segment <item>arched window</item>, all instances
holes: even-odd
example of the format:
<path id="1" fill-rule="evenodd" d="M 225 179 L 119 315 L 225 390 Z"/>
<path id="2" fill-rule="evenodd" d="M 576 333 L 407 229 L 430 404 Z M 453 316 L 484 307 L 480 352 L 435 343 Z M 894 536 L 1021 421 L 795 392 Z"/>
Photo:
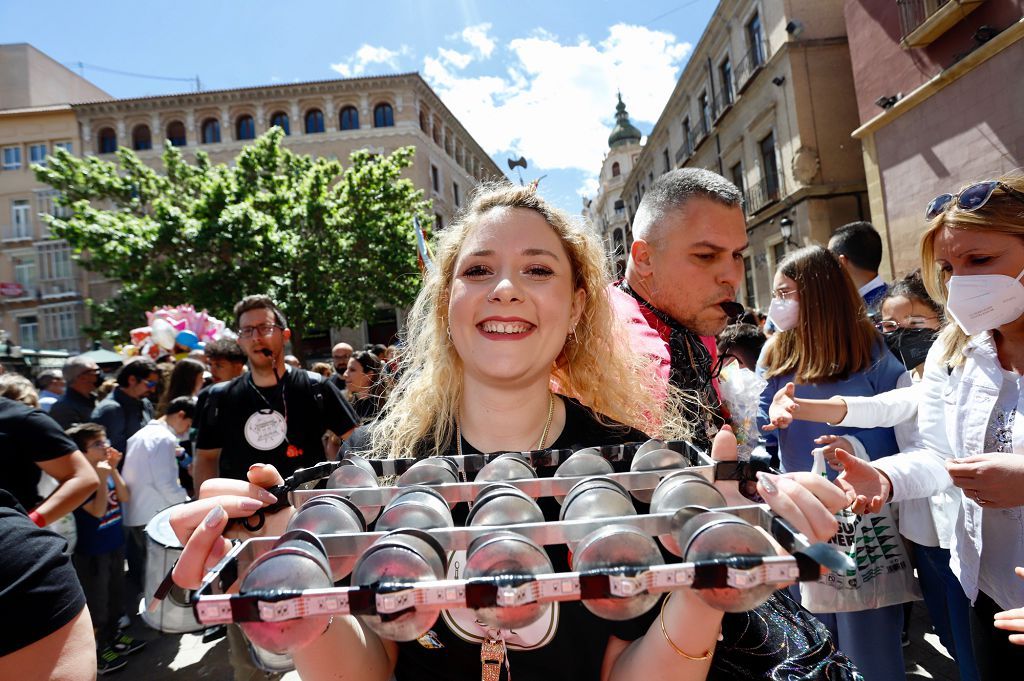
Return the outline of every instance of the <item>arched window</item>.
<path id="1" fill-rule="evenodd" d="M 429 134 L 428 121 L 428 117 L 426 111 L 420 111 L 419 116 L 419 122 L 421 130 L 425 133 Z"/>
<path id="2" fill-rule="evenodd" d="M 116 133 L 113 128 L 107 127 L 100 130 L 98 136 L 98 153 L 103 154 L 112 153 L 117 150 L 117 140 Z"/>
<path id="3" fill-rule="evenodd" d="M 219 121 L 213 118 L 209 118 L 204 120 L 201 126 L 201 138 L 203 144 L 215 144 L 221 142 L 221 134 Z"/>
<path id="4" fill-rule="evenodd" d="M 236 121 L 235 129 L 236 129 L 235 140 L 250 140 L 255 138 L 255 128 L 253 116 L 248 115 L 240 115 Z"/>
<path id="5" fill-rule="evenodd" d="M 345 106 L 340 113 L 340 123 L 339 128 L 342 130 L 352 130 L 359 129 L 359 117 L 357 109 L 352 106 Z"/>
<path id="6" fill-rule="evenodd" d="M 152 149 L 152 145 L 151 132 L 149 126 L 144 124 L 139 124 L 134 127 L 132 131 L 132 149 L 138 151 Z"/>
<path id="7" fill-rule="evenodd" d="M 270 119 L 271 128 L 275 126 L 280 127 L 284 131 L 285 135 L 290 135 L 290 131 L 289 118 L 287 114 L 279 111 L 273 114 Z"/>
<path id="8" fill-rule="evenodd" d="M 619 177 L 621 173 L 620 163 L 614 162 L 612 166 L 611 171 L 612 177 Z"/>
<path id="9" fill-rule="evenodd" d="M 181 121 L 173 121 L 167 126 L 166 139 L 170 141 L 173 146 L 185 146 L 187 142 L 185 126 Z"/>
<path id="10" fill-rule="evenodd" d="M 391 105 L 387 103 L 380 103 L 374 107 L 374 127 L 378 128 L 385 127 L 394 127 L 394 120 L 393 109 Z"/>
<path id="11" fill-rule="evenodd" d="M 323 113 L 318 109 L 311 109 L 305 113 L 305 134 L 323 133 L 325 130 Z"/>

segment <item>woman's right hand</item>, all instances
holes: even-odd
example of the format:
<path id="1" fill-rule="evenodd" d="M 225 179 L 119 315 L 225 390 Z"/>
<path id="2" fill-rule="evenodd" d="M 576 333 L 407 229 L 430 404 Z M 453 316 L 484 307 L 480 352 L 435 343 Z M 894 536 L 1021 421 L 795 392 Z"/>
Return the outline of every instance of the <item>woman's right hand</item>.
<path id="1" fill-rule="evenodd" d="M 833 453 L 841 471 L 835 482 L 843 491 L 855 495 L 856 499 L 851 507 L 854 513 L 877 513 L 890 498 L 892 490 L 891 482 L 886 475 L 866 462 L 843 449 L 835 449 Z"/>
<path id="2" fill-rule="evenodd" d="M 768 417 L 770 423 L 764 426 L 761 430 L 768 432 L 778 429 L 784 429 L 789 427 L 795 417 L 795 412 L 799 410 L 800 406 L 796 401 L 794 383 L 789 382 L 776 393 L 769 408 Z"/>
<path id="3" fill-rule="evenodd" d="M 246 518 L 277 499 L 264 488 L 283 483 L 283 479 L 275 467 L 263 464 L 254 464 L 247 473 L 248 481 L 216 478 L 205 481 L 196 500 L 176 507 L 171 513 L 170 526 L 184 548 L 173 571 L 174 583 L 183 588 L 194 589 L 199 586 L 205 573 L 224 557 L 231 547 L 231 542 L 223 534 L 230 518 Z M 278 536 L 283 534 L 294 510 L 289 506 L 281 511 L 268 515 L 264 527 L 258 532 L 252 533 L 245 530 L 232 528 L 228 535 L 240 538 L 259 536 Z"/>

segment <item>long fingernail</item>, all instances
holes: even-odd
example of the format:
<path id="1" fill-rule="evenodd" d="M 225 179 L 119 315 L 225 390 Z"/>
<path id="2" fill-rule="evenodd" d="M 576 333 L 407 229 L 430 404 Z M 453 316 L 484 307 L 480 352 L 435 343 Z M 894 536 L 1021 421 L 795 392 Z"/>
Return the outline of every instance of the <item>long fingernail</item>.
<path id="1" fill-rule="evenodd" d="M 773 495 L 777 493 L 778 489 L 774 482 L 774 477 L 762 471 L 757 473 L 756 477 L 768 495 Z"/>
<path id="2" fill-rule="evenodd" d="M 245 499 L 241 499 L 238 503 L 240 509 L 244 511 L 255 511 L 260 509 L 264 506 L 263 502 L 256 499 L 251 499 L 247 498 Z"/>
<path id="3" fill-rule="evenodd" d="M 277 501 L 277 497 L 265 489 L 259 488 L 257 495 L 260 501 L 265 503 L 272 504 Z"/>
<path id="4" fill-rule="evenodd" d="M 209 528 L 213 528 L 220 524 L 227 514 L 223 506 L 217 505 L 207 515 L 204 520 L 205 527 Z"/>

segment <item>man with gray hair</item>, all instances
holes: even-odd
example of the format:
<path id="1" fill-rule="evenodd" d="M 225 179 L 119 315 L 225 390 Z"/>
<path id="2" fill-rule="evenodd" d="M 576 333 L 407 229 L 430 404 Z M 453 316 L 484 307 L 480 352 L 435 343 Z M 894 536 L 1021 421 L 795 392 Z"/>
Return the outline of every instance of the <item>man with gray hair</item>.
<path id="1" fill-rule="evenodd" d="M 701 424 L 695 435 L 695 445 L 709 448 L 711 439 L 723 421 L 716 376 L 717 353 L 714 337 L 744 309 L 734 300 L 744 273 L 742 253 L 748 246 L 740 189 L 721 176 L 705 169 L 687 168 L 669 172 L 660 177 L 642 198 L 632 225 L 633 240 L 624 279 L 612 285 L 612 298 L 618 312 L 628 319 L 639 340 L 633 345 L 662 360 L 663 373 L 672 384 L 701 397 Z"/>
<path id="2" fill-rule="evenodd" d="M 49 411 L 50 415 L 65 430 L 76 424 L 89 422 L 96 403 L 94 392 L 102 380 L 100 369 L 94 361 L 79 356 L 75 356 L 67 360 L 62 369 L 65 385 L 64 395 L 58 398 Z"/>

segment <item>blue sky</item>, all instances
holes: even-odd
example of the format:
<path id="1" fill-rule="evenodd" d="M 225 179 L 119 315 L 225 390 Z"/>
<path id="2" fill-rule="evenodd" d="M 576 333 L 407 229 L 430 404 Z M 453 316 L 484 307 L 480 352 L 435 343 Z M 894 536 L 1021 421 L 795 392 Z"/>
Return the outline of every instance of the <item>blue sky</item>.
<path id="1" fill-rule="evenodd" d="M 613 121 L 616 88 L 621 89 L 635 124 L 646 133 L 652 127 L 716 5 L 716 0 L 588 1 L 529 0 L 474 2 L 392 0 L 388 2 L 275 2 L 222 0 L 181 0 L 171 3 L 0 0 L 0 43 L 28 42 L 68 66 L 79 63 L 149 75 L 200 79 L 204 90 L 406 71 L 420 71 L 474 137 L 504 170 L 507 157 L 524 155 L 530 164 L 524 179 L 545 175 L 540 192 L 567 210 L 579 212 L 581 194 L 593 190 Z M 195 86 L 187 82 L 141 79 L 106 73 L 86 66 L 82 74 L 114 96 L 125 97 L 188 91 Z"/>

